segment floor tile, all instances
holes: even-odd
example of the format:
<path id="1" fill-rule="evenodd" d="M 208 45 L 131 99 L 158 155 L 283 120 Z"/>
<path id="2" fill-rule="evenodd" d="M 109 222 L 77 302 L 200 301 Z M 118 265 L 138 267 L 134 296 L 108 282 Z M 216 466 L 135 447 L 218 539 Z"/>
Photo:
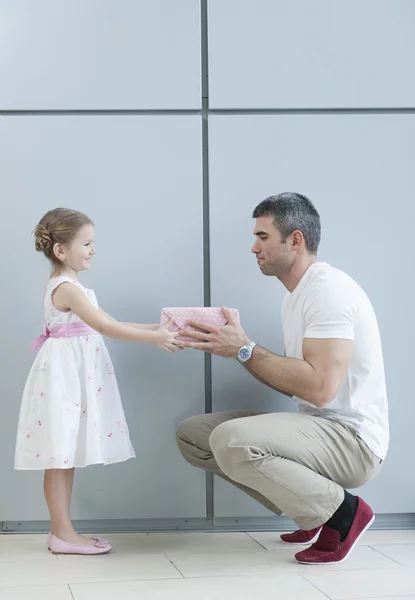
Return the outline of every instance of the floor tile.
<path id="1" fill-rule="evenodd" d="M 74 600 L 69 588 L 66 584 L 61 586 L 40 586 L 14 587 L 5 589 L 0 586 L 0 600 Z"/>
<path id="2" fill-rule="evenodd" d="M 396 597 L 395 596 L 396 600 L 415 600 L 415 595 L 404 595 L 406 596 L 400 596 Z M 370 598 L 370 600 L 390 600 L 394 598 L 393 596 L 389 596 L 387 597 L 382 597 Z M 362 599 L 354 599 L 357 600 L 364 600 Z"/>
<path id="3" fill-rule="evenodd" d="M 415 568 L 399 568 L 391 570 L 375 569 L 352 571 L 323 572 L 315 567 L 309 567 L 309 573 L 302 573 L 303 576 L 332 600 L 364 600 L 368 598 L 372 599 L 376 597 L 385 598 L 415 594 Z"/>
<path id="4" fill-rule="evenodd" d="M 111 542 L 114 551 L 124 550 L 128 548 L 136 550 L 138 552 L 148 552 L 165 553 L 166 550 L 173 550 L 176 552 L 187 551 L 196 552 L 221 551 L 230 551 L 234 552 L 245 551 L 265 550 L 246 533 L 242 532 L 225 533 L 219 532 L 162 532 L 164 533 L 134 534 L 121 534 L 117 533 L 93 534 L 103 537 Z"/>
<path id="5" fill-rule="evenodd" d="M 357 543 L 371 546 L 380 544 L 409 543 L 415 543 L 415 530 L 368 530 Z"/>
<path id="6" fill-rule="evenodd" d="M 294 548 L 294 551 L 300 551 L 303 546 L 292 546 L 283 542 L 280 538 L 281 533 L 289 533 L 286 531 L 284 532 L 249 532 L 248 535 L 254 540 L 268 550 L 273 550 L 286 549 L 290 547 Z"/>
<path id="7" fill-rule="evenodd" d="M 111 555 L 100 556 L 79 556 L 75 557 L 67 556 L 59 556 L 54 564 L 46 561 L 24 560 L 18 562 L 0 563 L 0 581 L 2 585 L 12 586 L 45 585 L 54 585 L 74 583 L 141 580 L 148 579 L 181 578 L 181 574 L 177 570 L 165 556 L 155 554 L 146 556 L 138 555 L 130 557 Z"/>
<path id="8" fill-rule="evenodd" d="M 131 534 L 101 534 L 104 538 L 110 540 L 113 550 L 112 554 L 154 554 L 165 554 L 168 550 L 176 553 L 187 552 L 256 552 L 265 552 L 264 548 L 245 533 L 201 533 L 197 532 L 187 533 L 180 533 L 173 532 L 169 533 Z"/>
<path id="9" fill-rule="evenodd" d="M 399 563 L 403 566 L 410 567 L 415 567 L 415 543 L 413 544 L 408 543 L 398 544 L 393 543 L 391 544 L 379 545 L 373 546 L 374 549 Z"/>
<path id="10" fill-rule="evenodd" d="M 0 563 L 14 562 L 26 559 L 32 561 L 56 561 L 56 557 L 51 554 L 47 549 L 45 542 L 45 536 L 39 538 L 23 539 L 15 536 L 6 543 L 4 542 L 0 543 Z"/>
<path id="11" fill-rule="evenodd" d="M 46 541 L 47 534 L 18 534 L 0 533 L 0 546 L 3 544 L 7 544 L 13 541 L 37 541 L 40 543 Z"/>
<path id="12" fill-rule="evenodd" d="M 267 551 L 245 533 L 173 533 L 137 534 L 105 534 L 101 536 L 109 540 L 113 548 L 111 555 L 119 555 L 128 556 L 148 554 L 165 554 L 172 551 L 176 554 L 185 553 L 228 552 L 236 553 L 248 551 L 262 553 Z"/>
<path id="13" fill-rule="evenodd" d="M 268 574 L 292 571 L 301 573 L 310 569 L 309 565 L 301 565 L 295 561 L 292 548 L 281 550 L 270 551 L 262 553 L 215 553 L 177 554 L 168 552 L 167 555 L 173 563 L 185 577 L 207 577 L 230 576 L 249 574 L 264 573 Z M 378 568 L 383 569 L 395 569 L 400 567 L 397 563 L 369 547 L 363 547 L 356 548 L 348 560 L 338 565 L 319 566 L 318 570 L 345 570 Z"/>
<path id="14" fill-rule="evenodd" d="M 149 552 L 168 553 L 169 551 L 190 553 L 209 552 L 240 552 L 244 551 L 255 552 L 264 552 L 264 548 L 246 534 L 237 532 L 239 533 L 157 533 L 149 534 L 145 539 L 141 539 L 137 546 L 145 552 Z"/>
<path id="15" fill-rule="evenodd" d="M 297 574 L 265 576 L 200 579 L 166 580 L 162 581 L 77 585 L 72 585 L 71 590 L 75 600 L 112 600 L 116 598 L 124 600 L 170 600 L 175 597 L 181 600 L 210 600 L 214 598 L 221 599 L 234 597 L 240 600 L 251 600 L 256 597 L 269 598 L 280 598 L 284 600 L 328 600 L 323 594 Z"/>

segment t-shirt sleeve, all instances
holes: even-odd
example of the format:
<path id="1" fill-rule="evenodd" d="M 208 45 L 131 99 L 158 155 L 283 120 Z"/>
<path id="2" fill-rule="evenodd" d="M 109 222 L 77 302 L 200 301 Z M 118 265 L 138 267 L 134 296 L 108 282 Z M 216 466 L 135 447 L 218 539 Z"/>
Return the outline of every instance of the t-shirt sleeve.
<path id="1" fill-rule="evenodd" d="M 304 305 L 304 309 L 305 329 L 304 338 L 333 338 L 354 340 L 355 305 L 348 290 L 340 289 L 328 289 L 323 286 L 318 286 L 309 295 Z"/>

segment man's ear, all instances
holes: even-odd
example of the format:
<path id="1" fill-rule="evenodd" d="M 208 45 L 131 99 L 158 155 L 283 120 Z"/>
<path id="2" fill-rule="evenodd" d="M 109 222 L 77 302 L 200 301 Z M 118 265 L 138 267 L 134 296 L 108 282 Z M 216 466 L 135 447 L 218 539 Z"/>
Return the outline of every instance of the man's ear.
<path id="1" fill-rule="evenodd" d="M 291 235 L 292 245 L 293 249 L 299 249 L 299 248 L 304 242 L 304 238 L 303 233 L 299 230 L 295 230 Z"/>

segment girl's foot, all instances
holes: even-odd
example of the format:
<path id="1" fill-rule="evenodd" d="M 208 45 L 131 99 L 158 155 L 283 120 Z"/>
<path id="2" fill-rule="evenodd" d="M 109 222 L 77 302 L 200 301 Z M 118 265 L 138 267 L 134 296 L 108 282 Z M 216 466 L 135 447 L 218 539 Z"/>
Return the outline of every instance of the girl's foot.
<path id="1" fill-rule="evenodd" d="M 51 536 L 51 545 L 50 549 L 52 553 L 57 554 L 91 555 L 106 554 L 112 549 L 110 544 L 104 544 L 98 542 L 92 545 L 86 544 L 88 545 L 82 544 L 79 545 L 70 543 L 60 539 L 55 536 Z"/>
<path id="2" fill-rule="evenodd" d="M 97 543 L 96 540 L 90 538 L 79 534 L 75 531 L 57 531 L 53 533 L 58 539 L 73 545 L 80 546 L 93 546 Z"/>
<path id="3" fill-rule="evenodd" d="M 85 536 L 81 536 L 87 538 L 85 539 L 89 539 L 94 543 L 92 544 L 96 544 L 97 542 L 105 544 L 109 544 L 109 541 L 103 538 L 99 537 L 91 536 L 90 538 Z M 50 548 L 51 540 L 54 535 L 54 533 L 50 532 L 47 536 L 47 546 L 49 550 Z M 59 536 L 55 536 L 58 537 L 59 539 Z"/>

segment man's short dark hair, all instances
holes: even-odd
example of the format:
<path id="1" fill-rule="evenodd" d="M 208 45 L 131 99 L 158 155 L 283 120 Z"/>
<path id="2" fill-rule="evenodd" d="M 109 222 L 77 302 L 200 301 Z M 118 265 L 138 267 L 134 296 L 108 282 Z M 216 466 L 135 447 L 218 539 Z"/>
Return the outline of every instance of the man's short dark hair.
<path id="1" fill-rule="evenodd" d="M 274 224 L 280 233 L 283 242 L 296 230 L 301 231 L 304 237 L 306 248 L 310 254 L 317 254 L 317 252 L 321 237 L 321 228 L 320 217 L 312 202 L 306 196 L 296 193 L 286 192 L 268 198 L 261 202 L 255 209 L 253 213 L 253 218 L 257 218 L 265 216 L 272 216 Z"/>

